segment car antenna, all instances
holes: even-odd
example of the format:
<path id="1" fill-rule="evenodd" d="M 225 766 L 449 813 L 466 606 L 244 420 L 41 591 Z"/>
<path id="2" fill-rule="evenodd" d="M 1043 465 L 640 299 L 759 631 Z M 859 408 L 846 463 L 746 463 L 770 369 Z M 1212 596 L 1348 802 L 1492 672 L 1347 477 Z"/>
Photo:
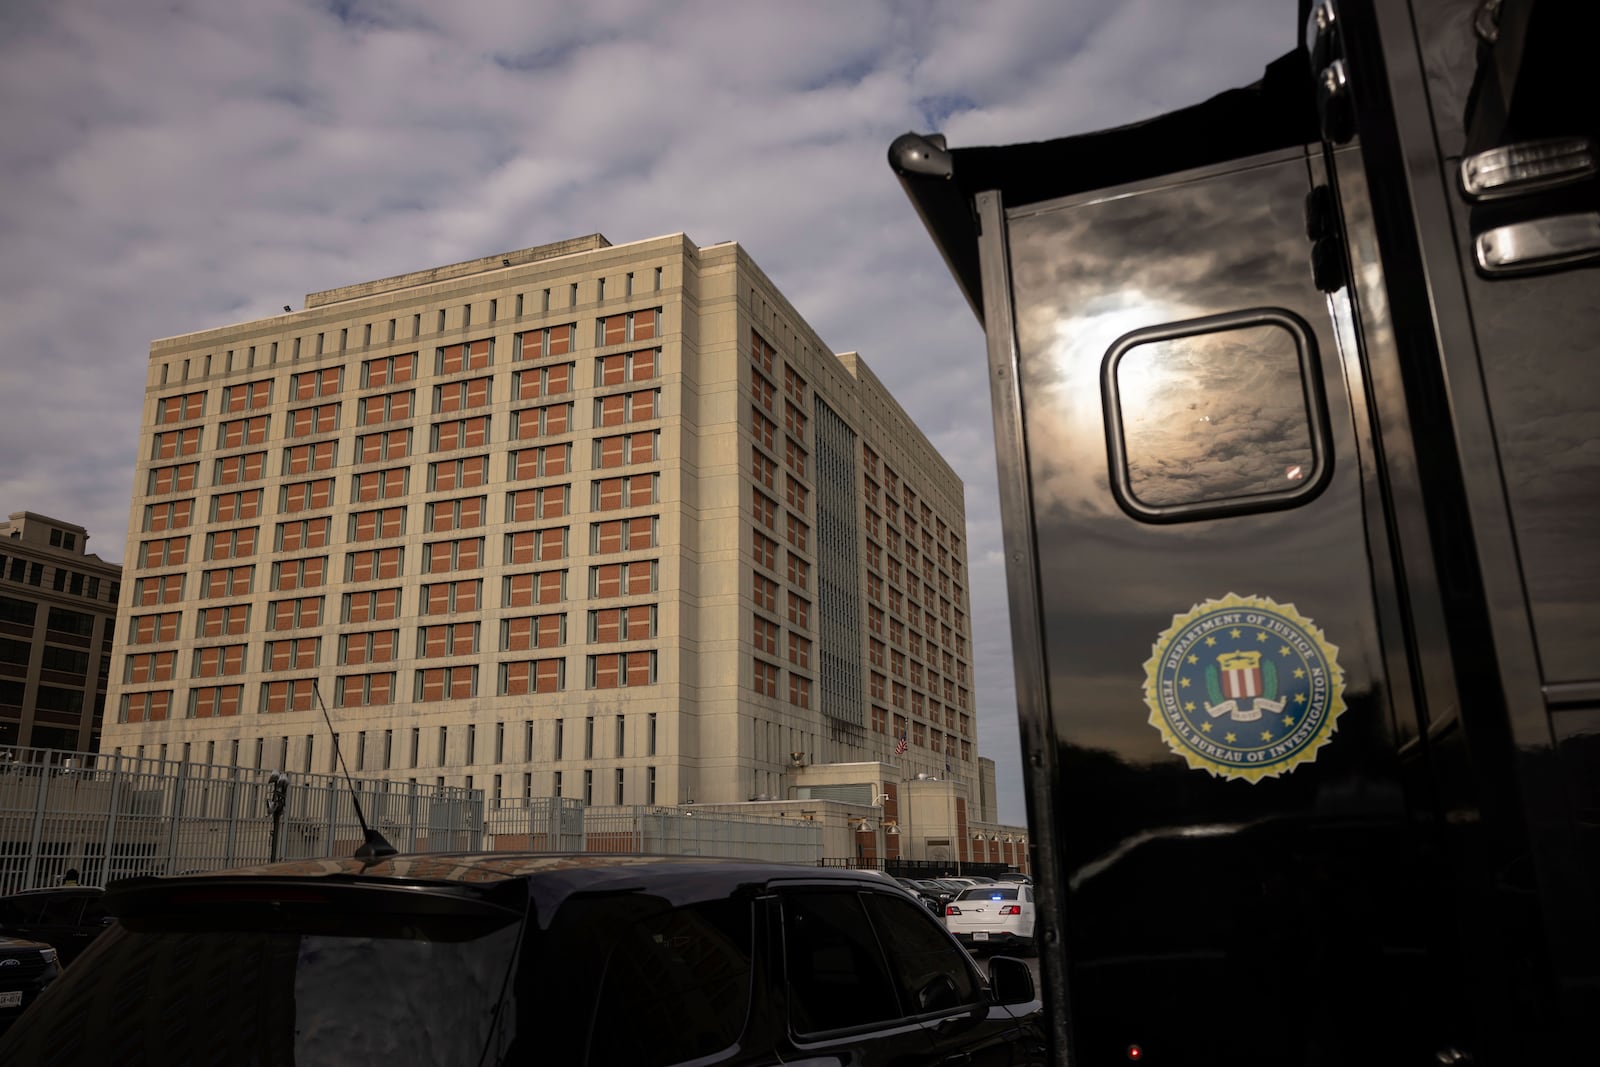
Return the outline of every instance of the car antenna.
<path id="1" fill-rule="evenodd" d="M 365 860 L 374 860 L 398 854 L 398 850 L 378 831 L 367 825 L 359 801 L 359 795 L 354 786 L 339 747 L 337 733 L 333 730 L 330 717 L 315 680 L 312 680 L 313 690 L 329 730 L 337 760 L 344 773 L 350 791 L 355 812 L 364 834 L 364 841 L 354 854 L 354 858 Z"/>

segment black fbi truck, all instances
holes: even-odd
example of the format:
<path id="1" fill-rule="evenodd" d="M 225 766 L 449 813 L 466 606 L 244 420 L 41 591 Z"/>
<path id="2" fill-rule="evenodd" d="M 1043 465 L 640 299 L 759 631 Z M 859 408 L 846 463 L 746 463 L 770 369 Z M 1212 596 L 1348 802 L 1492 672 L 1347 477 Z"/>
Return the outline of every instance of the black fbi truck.
<path id="1" fill-rule="evenodd" d="M 1600 217 L 1592 54 L 1600 4 L 1543 0 L 1300 0 L 1294 49 L 1252 85 L 1136 125 L 1038 143 L 961 149 L 937 135 L 899 137 L 889 160 L 987 334 L 1028 803 L 1039 883 L 1041 966 L 1058 1062 L 1505 1064 L 1594 1061 L 1590 1022 L 1600 1005 Z"/>

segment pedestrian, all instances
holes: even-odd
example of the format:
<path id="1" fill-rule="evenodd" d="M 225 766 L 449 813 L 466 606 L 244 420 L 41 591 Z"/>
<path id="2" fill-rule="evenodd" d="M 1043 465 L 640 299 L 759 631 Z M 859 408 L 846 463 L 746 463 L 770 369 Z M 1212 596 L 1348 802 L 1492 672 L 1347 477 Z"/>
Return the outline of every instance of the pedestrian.
<path id="1" fill-rule="evenodd" d="M 61 884 L 65 886 L 75 886 L 79 885 L 79 871 L 75 868 L 68 868 L 63 876 Z"/>

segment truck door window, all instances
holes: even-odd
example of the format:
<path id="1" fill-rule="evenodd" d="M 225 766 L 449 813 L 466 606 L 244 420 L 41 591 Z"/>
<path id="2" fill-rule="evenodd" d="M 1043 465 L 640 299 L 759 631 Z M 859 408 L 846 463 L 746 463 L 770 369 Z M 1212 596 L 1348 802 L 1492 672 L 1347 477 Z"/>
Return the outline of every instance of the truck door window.
<path id="1" fill-rule="evenodd" d="M 1312 333 L 1296 315 L 1273 309 L 1259 309 L 1170 324 L 1128 333 L 1109 349 L 1101 369 L 1112 489 L 1123 509 L 1146 522 L 1172 522 L 1291 506 L 1317 493 L 1328 474 L 1327 436 Z"/>

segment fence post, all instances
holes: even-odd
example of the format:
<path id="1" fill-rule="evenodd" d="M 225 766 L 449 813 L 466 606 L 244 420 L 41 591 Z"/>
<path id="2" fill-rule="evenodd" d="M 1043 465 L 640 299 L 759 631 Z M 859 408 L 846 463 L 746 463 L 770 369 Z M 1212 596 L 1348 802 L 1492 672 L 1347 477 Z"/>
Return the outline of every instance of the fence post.
<path id="1" fill-rule="evenodd" d="M 115 860 L 115 829 L 118 812 L 122 781 L 121 758 L 117 757 L 111 775 L 111 782 L 105 828 L 105 840 L 103 849 L 104 863 L 104 872 L 100 884 L 104 885 L 110 882 Z"/>
<path id="2" fill-rule="evenodd" d="M 36 879 L 39 873 L 40 856 L 45 812 L 48 806 L 48 790 L 49 776 L 47 767 L 42 760 L 39 766 L 39 787 L 36 793 L 36 804 L 31 836 L 31 844 L 28 855 L 27 881 L 27 888 L 36 888 L 40 887 Z M 26 765 L 19 762 L 16 766 L 20 767 Z"/>
<path id="3" fill-rule="evenodd" d="M 417 826 L 419 815 L 419 786 L 415 781 L 408 784 L 407 811 L 407 830 L 409 837 L 407 847 L 402 850 L 410 854 L 416 851 L 417 833 Z"/>
<path id="4" fill-rule="evenodd" d="M 322 856 L 329 857 L 333 855 L 333 844 L 337 840 L 336 821 L 337 802 L 339 794 L 336 779 L 330 778 L 324 787 L 327 800 L 326 806 L 327 834 L 322 852 Z"/>
<path id="5" fill-rule="evenodd" d="M 178 829 L 183 817 L 183 807 L 190 764 L 185 762 L 179 764 L 179 771 L 172 797 L 166 854 L 165 873 L 170 874 L 176 873 Z"/>

